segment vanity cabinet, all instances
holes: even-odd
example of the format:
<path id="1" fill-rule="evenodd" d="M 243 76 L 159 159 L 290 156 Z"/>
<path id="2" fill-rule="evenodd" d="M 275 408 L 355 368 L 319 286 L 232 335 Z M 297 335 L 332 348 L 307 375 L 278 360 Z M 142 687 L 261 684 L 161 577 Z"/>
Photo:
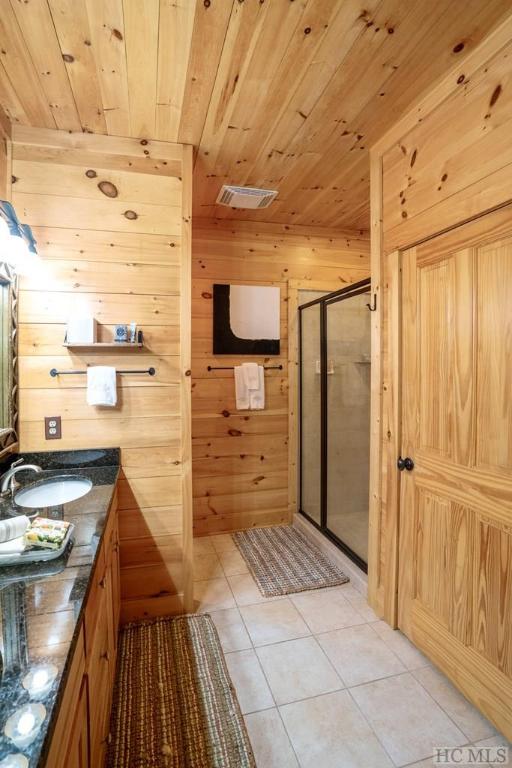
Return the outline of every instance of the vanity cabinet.
<path id="1" fill-rule="evenodd" d="M 110 713 L 116 665 L 117 640 L 120 609 L 119 571 L 119 548 L 116 504 L 115 499 L 109 513 L 101 547 L 98 553 L 78 639 L 74 652 L 45 768 L 102 768 L 109 740 Z"/>

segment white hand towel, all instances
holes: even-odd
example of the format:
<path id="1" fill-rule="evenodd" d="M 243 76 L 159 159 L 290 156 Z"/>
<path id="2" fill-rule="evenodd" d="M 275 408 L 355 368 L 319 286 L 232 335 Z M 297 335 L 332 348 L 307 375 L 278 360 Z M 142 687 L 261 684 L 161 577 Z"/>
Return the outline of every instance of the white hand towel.
<path id="1" fill-rule="evenodd" d="M 235 386 L 236 406 L 237 410 L 248 410 L 250 406 L 249 397 L 249 392 L 246 383 L 242 366 L 235 366 L 234 369 Z"/>
<path id="2" fill-rule="evenodd" d="M 246 385 L 249 390 L 257 390 L 259 387 L 259 374 L 258 370 L 259 366 L 255 363 L 243 363 L 241 367 L 242 367 L 244 377 Z"/>
<path id="3" fill-rule="evenodd" d="M 117 403 L 117 391 L 116 368 L 108 366 L 92 366 L 87 368 L 87 401 L 88 405 L 97 406 L 107 406 L 114 407 Z"/>
<path id="4" fill-rule="evenodd" d="M 28 517 L 24 515 L 20 515 L 9 518 L 0 520 L 0 543 L 4 543 L 23 536 L 28 527 L 30 522 Z"/>
<path id="5" fill-rule="evenodd" d="M 264 371 L 264 366 L 257 366 L 258 380 L 258 387 L 249 389 L 249 406 L 250 410 L 261 410 L 265 408 L 265 394 Z"/>

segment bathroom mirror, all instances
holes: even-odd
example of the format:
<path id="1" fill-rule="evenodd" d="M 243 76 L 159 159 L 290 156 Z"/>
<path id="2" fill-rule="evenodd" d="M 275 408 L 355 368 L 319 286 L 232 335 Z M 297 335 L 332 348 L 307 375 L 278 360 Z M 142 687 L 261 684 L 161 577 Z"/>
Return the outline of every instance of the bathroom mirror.
<path id="1" fill-rule="evenodd" d="M 4 262 L 0 262 L 0 378 L 1 383 L 0 392 L 0 458 L 17 449 L 18 445 L 17 423 L 18 417 L 17 391 L 18 387 L 17 376 L 17 277 L 12 267 Z"/>

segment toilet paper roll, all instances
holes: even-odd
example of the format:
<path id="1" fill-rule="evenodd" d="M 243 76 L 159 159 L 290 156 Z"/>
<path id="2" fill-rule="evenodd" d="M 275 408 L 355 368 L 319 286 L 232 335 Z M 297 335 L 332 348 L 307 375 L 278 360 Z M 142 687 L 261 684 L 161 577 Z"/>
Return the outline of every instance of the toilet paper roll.
<path id="1" fill-rule="evenodd" d="M 0 520 L 0 543 L 3 543 L 19 537 L 23 536 L 30 523 L 29 518 L 24 515 L 18 516 L 6 519 Z"/>

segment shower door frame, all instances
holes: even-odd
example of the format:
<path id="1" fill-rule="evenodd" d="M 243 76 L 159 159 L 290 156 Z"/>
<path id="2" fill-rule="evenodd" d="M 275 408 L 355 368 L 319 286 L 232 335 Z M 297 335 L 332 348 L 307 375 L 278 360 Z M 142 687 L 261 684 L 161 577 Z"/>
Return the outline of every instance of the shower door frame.
<path id="1" fill-rule="evenodd" d="M 305 303 L 298 307 L 298 370 L 299 420 L 298 428 L 299 434 L 299 456 L 298 467 L 299 471 L 298 506 L 298 512 L 302 515 L 324 535 L 335 544 L 364 572 L 368 573 L 368 564 L 331 530 L 327 527 L 328 457 L 328 423 L 327 372 L 327 307 L 351 297 L 371 292 L 371 278 L 363 280 Z M 303 310 L 310 308 L 319 304 L 320 320 L 320 418 L 321 425 L 320 450 L 320 524 L 316 521 L 303 510 L 303 397 L 302 316 Z"/>

